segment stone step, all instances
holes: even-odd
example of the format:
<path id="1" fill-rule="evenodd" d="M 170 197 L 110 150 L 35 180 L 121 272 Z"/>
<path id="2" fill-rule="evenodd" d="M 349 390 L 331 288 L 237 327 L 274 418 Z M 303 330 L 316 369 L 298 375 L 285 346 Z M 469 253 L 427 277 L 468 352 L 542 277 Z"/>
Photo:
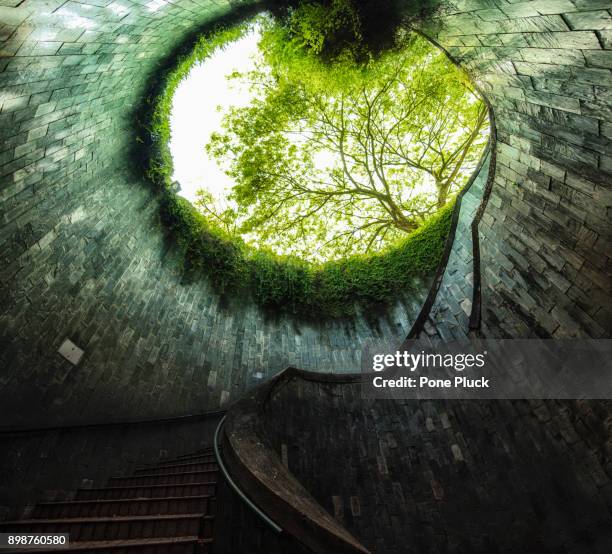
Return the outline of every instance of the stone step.
<path id="1" fill-rule="evenodd" d="M 10 521 L 0 523 L 0 532 L 41 533 L 69 533 L 71 543 L 110 540 L 119 540 L 198 536 L 202 538 L 213 538 L 213 517 L 198 512 L 197 514 L 185 514 L 150 516 L 107 517 L 99 518 L 47 519 L 37 519 Z"/>
<path id="2" fill-rule="evenodd" d="M 214 447 L 210 447 L 204 448 L 194 452 L 176 457 L 174 460 L 184 460 L 189 459 L 200 456 L 207 455 L 214 455 Z"/>
<path id="3" fill-rule="evenodd" d="M 139 468 L 134 471 L 134 476 L 157 475 L 198 471 L 202 471 L 217 470 L 218 468 L 216 461 L 212 460 L 213 461 L 203 462 L 201 461 L 188 463 L 160 466 L 153 466 L 146 468 Z"/>
<path id="4" fill-rule="evenodd" d="M 208 495 L 195 496 L 152 498 L 106 500 L 101 499 L 40 503 L 34 509 L 31 516 L 34 519 L 51 519 L 89 517 L 127 516 L 135 516 L 169 514 L 203 513 L 214 516 L 215 502 L 214 496 Z"/>
<path id="5" fill-rule="evenodd" d="M 76 491 L 75 500 L 82 500 L 105 499 L 109 500 L 116 499 L 153 498 L 174 497 L 214 495 L 216 482 L 212 481 L 209 482 L 199 482 L 183 484 L 166 485 L 162 484 L 158 485 L 140 486 L 120 486 L 86 489 L 79 489 Z"/>
<path id="6" fill-rule="evenodd" d="M 200 471 L 188 471 L 175 473 L 148 475 L 141 476 L 137 475 L 133 476 L 119 476 L 111 477 L 108 482 L 108 487 L 123 486 L 121 487 L 134 486 L 171 485 L 197 483 L 216 482 L 218 473 L 217 468 Z"/>
<path id="7" fill-rule="evenodd" d="M 142 464 L 137 466 L 136 471 L 143 469 L 147 469 L 170 466 L 175 465 L 181 465 L 189 463 L 203 463 L 214 462 L 217 460 L 213 452 L 209 454 L 200 454 L 194 455 L 190 457 L 181 459 L 170 459 L 162 461 L 157 463 L 151 464 Z"/>

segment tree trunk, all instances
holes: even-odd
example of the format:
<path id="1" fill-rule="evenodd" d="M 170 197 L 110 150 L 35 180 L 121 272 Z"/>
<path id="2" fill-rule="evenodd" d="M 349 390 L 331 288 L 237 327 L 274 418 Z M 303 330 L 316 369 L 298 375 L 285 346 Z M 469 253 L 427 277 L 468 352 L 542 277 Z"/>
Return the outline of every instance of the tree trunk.
<path id="1" fill-rule="evenodd" d="M 450 187 L 450 183 L 446 182 L 441 182 L 437 181 L 436 186 L 438 194 L 437 195 L 437 208 L 440 209 L 445 206 L 447 202 L 448 192 Z"/>

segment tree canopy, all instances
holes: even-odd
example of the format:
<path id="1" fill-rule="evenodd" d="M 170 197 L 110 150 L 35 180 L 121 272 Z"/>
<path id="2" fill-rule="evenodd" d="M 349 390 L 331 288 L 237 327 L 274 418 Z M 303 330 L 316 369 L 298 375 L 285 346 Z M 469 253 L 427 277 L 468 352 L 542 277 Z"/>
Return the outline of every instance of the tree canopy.
<path id="1" fill-rule="evenodd" d="M 260 22 L 263 28 L 259 49 L 262 54 L 254 71 L 232 76 L 256 90 L 255 98 L 249 106 L 229 110 L 224 119 L 224 131 L 214 134 L 206 150 L 220 162 L 236 183 L 230 196 L 231 204 L 218 209 L 204 190 L 195 204 L 218 226 L 243 236 L 247 242 L 316 262 L 376 251 L 396 242 L 418 228 L 463 186 L 479 159 L 486 139 L 487 110 L 462 74 L 442 52 L 414 33 L 399 38 L 393 49 L 357 62 L 352 49 L 335 51 L 333 59 L 322 60 L 319 54 L 324 50 L 323 33 L 318 32 L 313 22 L 322 20 L 321 6 L 309 5 L 283 25 L 264 17 Z M 360 32 L 349 11 L 334 15 L 353 36 Z"/>
<path id="2" fill-rule="evenodd" d="M 260 65 L 250 74 L 233 76 L 252 85 L 256 99 L 249 106 L 225 113 L 225 126 L 210 142 L 209 149 L 235 178 L 232 190 L 221 202 L 204 181 L 198 199 L 194 204 L 177 194 L 170 140 L 170 115 L 177 87 L 189 74 L 191 69 L 248 32 L 249 22 L 231 18 L 193 44 L 193 49 L 178 56 L 175 67 L 164 74 L 151 97 L 151 113 L 140 129 L 149 158 L 147 175 L 160 192 L 160 219 L 175 241 L 186 280 L 202 273 L 223 297 L 241 302 L 248 297 L 270 314 L 289 313 L 308 318 L 352 317 L 358 312 L 370 317 L 403 298 L 411 302 L 421 297 L 440 261 L 451 225 L 456 191 L 462 187 L 481 154 L 486 137 L 486 111 L 462 74 L 435 48 L 419 37 L 394 34 L 395 24 L 385 26 L 373 17 L 406 2 L 393 0 L 277 0 L 282 7 L 273 18 L 263 18 Z M 348 227 L 364 225 L 369 216 L 373 224 L 351 233 Z"/>

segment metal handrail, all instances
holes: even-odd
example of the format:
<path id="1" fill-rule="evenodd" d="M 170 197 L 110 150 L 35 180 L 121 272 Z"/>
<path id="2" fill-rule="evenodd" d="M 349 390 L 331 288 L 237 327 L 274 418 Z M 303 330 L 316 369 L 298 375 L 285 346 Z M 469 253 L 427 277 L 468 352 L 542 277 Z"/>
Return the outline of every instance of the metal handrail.
<path id="1" fill-rule="evenodd" d="M 218 439 L 220 432 L 226 418 L 226 416 L 223 416 L 215 431 L 213 442 L 214 454 L 222 474 L 230 486 L 234 491 L 247 506 L 262 520 L 277 534 L 281 534 L 283 529 L 258 508 L 245 494 L 234 481 L 229 474 L 220 454 Z"/>

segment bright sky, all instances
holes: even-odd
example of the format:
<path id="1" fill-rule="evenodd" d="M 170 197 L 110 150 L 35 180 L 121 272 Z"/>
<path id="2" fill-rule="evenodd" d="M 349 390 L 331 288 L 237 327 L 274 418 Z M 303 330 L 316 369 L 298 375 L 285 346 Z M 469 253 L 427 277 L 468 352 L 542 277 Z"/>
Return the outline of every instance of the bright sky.
<path id="1" fill-rule="evenodd" d="M 212 133 L 221 129 L 222 112 L 218 111 L 218 107 L 247 106 L 253 97 L 252 93 L 237 80 L 228 80 L 227 76 L 235 71 L 246 72 L 254 69 L 254 58 L 258 53 L 257 45 L 260 37 L 260 28 L 256 25 L 242 38 L 228 44 L 222 49 L 218 49 L 202 63 L 196 64 L 178 87 L 174 95 L 170 120 L 172 138 L 169 145 L 173 160 L 174 168 L 173 180 L 178 181 L 181 187 L 180 195 L 193 202 L 196 198 L 196 189 L 205 188 L 219 198 L 224 197 L 227 189 L 231 188 L 234 183 L 220 168 L 214 158 L 208 156 L 205 149 Z"/>

